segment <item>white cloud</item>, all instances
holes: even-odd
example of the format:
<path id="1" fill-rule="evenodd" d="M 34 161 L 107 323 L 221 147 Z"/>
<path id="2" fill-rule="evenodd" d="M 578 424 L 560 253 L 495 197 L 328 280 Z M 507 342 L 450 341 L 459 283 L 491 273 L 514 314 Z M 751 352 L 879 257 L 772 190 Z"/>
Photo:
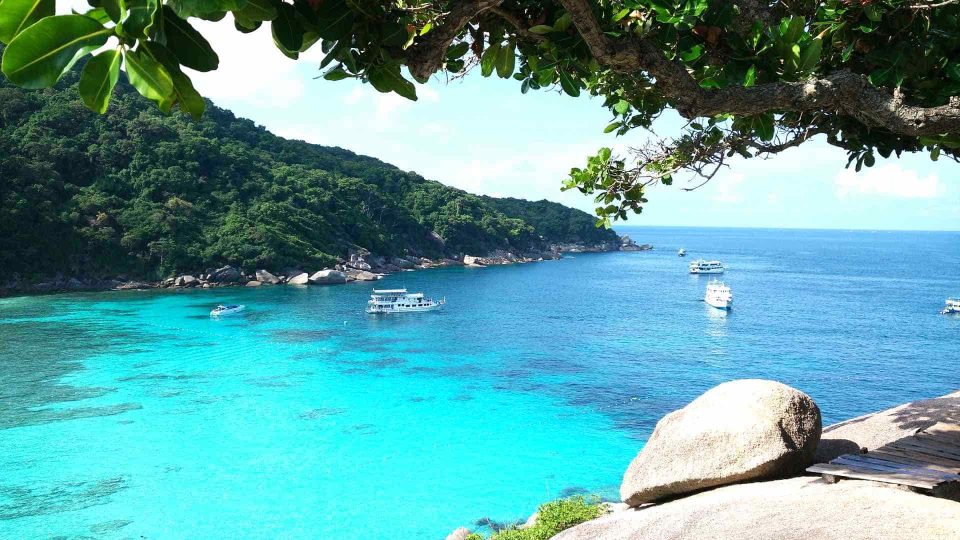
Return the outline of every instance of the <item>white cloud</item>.
<path id="1" fill-rule="evenodd" d="M 744 180 L 744 174 L 733 174 L 728 177 L 720 178 L 716 180 L 716 192 L 712 198 L 714 201 L 727 204 L 738 204 L 742 202 L 744 198 L 738 189 Z"/>
<path id="2" fill-rule="evenodd" d="M 835 176 L 834 182 L 836 195 L 842 199 L 852 195 L 872 195 L 901 198 L 920 198 L 927 199 L 937 197 L 943 190 L 936 173 L 931 173 L 922 178 L 916 171 L 908 170 L 895 163 L 890 163 L 867 169 L 857 173 L 852 169 L 844 169 Z"/>

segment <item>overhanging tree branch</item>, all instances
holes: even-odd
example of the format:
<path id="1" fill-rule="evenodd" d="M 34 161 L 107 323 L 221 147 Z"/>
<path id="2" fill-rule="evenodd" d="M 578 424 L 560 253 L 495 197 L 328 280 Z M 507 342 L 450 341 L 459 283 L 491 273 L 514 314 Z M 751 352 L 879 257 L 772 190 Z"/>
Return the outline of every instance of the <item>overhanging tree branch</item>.
<path id="1" fill-rule="evenodd" d="M 414 45 L 407 51 L 406 62 L 411 74 L 419 80 L 425 80 L 441 68 L 447 49 L 467 23 L 483 12 L 501 4 L 505 0 L 470 0 L 457 2 L 443 18 L 441 23 L 421 41 Z"/>
<path id="2" fill-rule="evenodd" d="M 935 107 L 920 107 L 905 105 L 897 98 L 874 87 L 861 75 L 842 69 L 823 77 L 801 82 L 780 82 L 763 84 L 752 87 L 734 86 L 718 89 L 702 89 L 681 63 L 670 61 L 655 45 L 642 38 L 613 39 L 604 33 L 592 10 L 592 3 L 586 0 L 559 0 L 567 11 L 591 52 L 599 62 L 614 70 L 627 73 L 643 70 L 655 77 L 655 86 L 672 101 L 680 114 L 687 118 L 724 114 L 751 115 L 775 112 L 839 111 L 855 118 L 868 126 L 883 128 L 895 134 L 914 136 L 933 136 L 948 133 L 960 133 L 960 99 L 954 97 L 949 104 Z"/>

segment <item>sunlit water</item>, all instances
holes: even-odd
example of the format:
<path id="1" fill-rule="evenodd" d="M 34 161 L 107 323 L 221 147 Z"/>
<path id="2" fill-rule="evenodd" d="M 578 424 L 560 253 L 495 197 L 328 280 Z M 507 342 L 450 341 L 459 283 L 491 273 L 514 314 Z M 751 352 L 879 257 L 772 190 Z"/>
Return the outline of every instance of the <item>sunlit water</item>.
<path id="1" fill-rule="evenodd" d="M 940 395 L 960 388 L 960 318 L 937 315 L 946 296 L 960 294 L 960 234 L 742 230 L 652 229 L 628 231 L 639 241 L 657 245 L 654 252 L 577 255 L 559 261 L 482 269 L 447 269 L 404 273 L 388 277 L 378 286 L 405 287 L 448 298 L 445 312 L 371 318 L 362 312 L 372 284 L 301 288 L 290 286 L 166 292 L 117 292 L 0 299 L 0 538 L 440 538 L 452 529 L 487 517 L 500 522 L 525 518 L 540 502 L 572 493 L 591 492 L 614 498 L 623 471 L 659 418 L 719 382 L 742 377 L 776 378 L 812 394 L 828 423 L 916 398 Z M 734 289 L 735 309 L 727 315 L 700 302 L 708 278 L 687 275 L 685 266 L 697 256 L 720 257 L 730 268 L 724 279 Z M 246 314 L 220 320 L 207 316 L 213 305 L 226 302 L 247 304 Z M 681 245 L 689 251 L 686 260 L 675 255 Z"/>

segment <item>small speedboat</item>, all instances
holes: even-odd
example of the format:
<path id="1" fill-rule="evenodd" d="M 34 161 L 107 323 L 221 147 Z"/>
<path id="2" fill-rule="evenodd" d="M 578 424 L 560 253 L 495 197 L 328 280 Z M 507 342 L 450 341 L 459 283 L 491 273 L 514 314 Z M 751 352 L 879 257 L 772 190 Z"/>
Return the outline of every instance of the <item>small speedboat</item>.
<path id="1" fill-rule="evenodd" d="M 245 305 L 219 305 L 210 312 L 210 316 L 215 317 L 231 315 L 241 312 L 245 309 Z"/>
<path id="2" fill-rule="evenodd" d="M 955 299 L 953 298 L 947 298 L 945 307 L 941 310 L 940 314 L 960 314 L 960 298 Z"/>
<path id="3" fill-rule="evenodd" d="M 680 248 L 678 252 L 678 256 L 681 257 L 685 257 L 686 253 L 686 252 L 684 248 Z"/>

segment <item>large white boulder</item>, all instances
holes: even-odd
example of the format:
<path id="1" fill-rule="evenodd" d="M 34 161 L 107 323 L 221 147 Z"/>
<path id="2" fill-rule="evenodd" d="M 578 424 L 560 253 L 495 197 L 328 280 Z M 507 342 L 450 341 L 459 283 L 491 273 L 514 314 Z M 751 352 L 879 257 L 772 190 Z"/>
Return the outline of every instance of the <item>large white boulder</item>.
<path id="1" fill-rule="evenodd" d="M 446 540 L 466 540 L 471 534 L 470 530 L 464 527 L 459 527 L 450 533 L 446 538 Z"/>
<path id="2" fill-rule="evenodd" d="M 812 399 L 804 393 L 778 382 L 765 380 L 738 380 L 722 384 L 708 391 L 682 409 L 672 412 L 659 421 L 652 435 L 626 471 L 620 491 L 623 502 L 632 506 L 699 491 L 716 486 L 747 481 L 784 477 L 802 472 L 811 462 L 821 434 L 821 417 L 819 409 Z"/>
<path id="3" fill-rule="evenodd" d="M 309 280 L 309 275 L 306 273 L 300 273 L 293 276 L 286 282 L 289 284 L 300 285 L 304 285 L 308 284 Z"/>
<path id="4" fill-rule="evenodd" d="M 309 283 L 318 285 L 337 284 L 341 284 L 346 283 L 347 277 L 345 273 L 337 270 L 326 269 L 316 272 L 309 277 Z"/>
<path id="5" fill-rule="evenodd" d="M 756 540 L 815 540 L 822 539 L 855 540 L 894 539 L 901 540 L 943 540 L 960 538 L 960 503 L 910 492 L 885 484 L 855 480 L 843 480 L 835 484 L 827 484 L 818 477 L 798 477 L 791 479 L 727 486 L 669 502 L 612 513 L 574 527 L 554 536 L 552 540 L 670 540 L 693 539 Z"/>
<path id="6" fill-rule="evenodd" d="M 282 281 L 270 272 L 261 269 L 256 271 L 256 280 L 262 283 L 274 284 L 278 284 Z"/>

